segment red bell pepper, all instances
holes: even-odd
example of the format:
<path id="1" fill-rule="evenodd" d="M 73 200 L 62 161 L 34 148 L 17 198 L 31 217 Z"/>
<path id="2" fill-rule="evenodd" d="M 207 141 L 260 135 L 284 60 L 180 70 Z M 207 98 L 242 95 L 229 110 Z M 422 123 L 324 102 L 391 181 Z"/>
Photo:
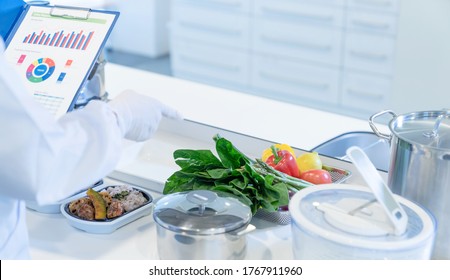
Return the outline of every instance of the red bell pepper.
<path id="1" fill-rule="evenodd" d="M 280 150 L 278 149 L 274 146 L 271 147 L 272 151 L 272 155 L 267 158 L 266 163 L 270 166 L 279 171 L 294 177 L 300 178 L 300 174 L 296 159 L 289 151 L 285 150 Z"/>

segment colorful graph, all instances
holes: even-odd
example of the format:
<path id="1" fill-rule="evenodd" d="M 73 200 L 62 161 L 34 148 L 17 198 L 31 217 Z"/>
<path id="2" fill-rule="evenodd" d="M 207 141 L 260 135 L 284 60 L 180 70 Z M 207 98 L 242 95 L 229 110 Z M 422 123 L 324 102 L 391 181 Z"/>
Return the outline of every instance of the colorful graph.
<path id="1" fill-rule="evenodd" d="M 55 69 L 55 64 L 53 60 L 49 58 L 39 58 L 31 63 L 27 69 L 26 74 L 27 79 L 31 82 L 36 83 L 38 83 L 44 81 L 50 77 L 53 73 Z"/>
<path id="2" fill-rule="evenodd" d="M 86 50 L 86 49 L 91 41 L 94 34 L 94 31 L 84 34 L 83 30 L 77 33 L 73 32 L 69 32 L 67 33 L 63 30 L 51 34 L 47 34 L 42 30 L 39 32 L 34 32 L 26 36 L 23 40 L 23 44 L 34 44 L 54 47 L 67 48 L 81 50 Z"/>

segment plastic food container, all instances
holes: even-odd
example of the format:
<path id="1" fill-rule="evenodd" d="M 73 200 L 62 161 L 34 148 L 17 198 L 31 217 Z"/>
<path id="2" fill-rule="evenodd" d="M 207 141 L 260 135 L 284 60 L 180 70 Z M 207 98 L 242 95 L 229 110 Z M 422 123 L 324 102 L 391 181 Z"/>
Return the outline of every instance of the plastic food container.
<path id="1" fill-rule="evenodd" d="M 252 229 L 250 222 L 252 215 L 249 207 L 230 195 L 204 190 L 195 190 L 197 191 L 181 192 L 167 195 L 156 201 L 153 216 L 157 226 L 157 246 L 160 259 L 174 259 L 178 260 L 189 259 L 243 259 L 246 254 L 246 233 Z"/>
<path id="2" fill-rule="evenodd" d="M 293 244 L 293 254 L 295 259 L 430 259 L 436 232 L 436 223 L 434 217 L 426 210 L 420 206 L 402 197 L 395 195 L 396 199 L 404 209 L 408 217 L 406 232 L 398 237 L 393 232 L 394 228 L 378 201 L 368 187 L 343 184 L 338 185 L 329 184 L 310 187 L 296 193 L 290 202 L 289 207 L 292 218 L 291 224 Z"/>
<path id="3" fill-rule="evenodd" d="M 100 220 L 85 220 L 75 215 L 68 209 L 71 202 L 83 197 L 86 197 L 86 192 L 81 193 L 69 199 L 67 202 L 60 205 L 60 210 L 62 214 L 67 220 L 70 225 L 78 229 L 91 233 L 102 234 L 106 234 L 114 232 L 115 230 L 144 216 L 151 214 L 152 211 L 153 199 L 149 192 L 142 188 L 136 186 L 126 185 L 135 190 L 141 192 L 147 201 L 143 204 L 133 210 L 127 212 L 115 218 Z M 96 190 L 99 192 L 110 187 L 116 187 L 121 185 L 114 184 L 112 185 L 102 186 L 104 187 Z"/>

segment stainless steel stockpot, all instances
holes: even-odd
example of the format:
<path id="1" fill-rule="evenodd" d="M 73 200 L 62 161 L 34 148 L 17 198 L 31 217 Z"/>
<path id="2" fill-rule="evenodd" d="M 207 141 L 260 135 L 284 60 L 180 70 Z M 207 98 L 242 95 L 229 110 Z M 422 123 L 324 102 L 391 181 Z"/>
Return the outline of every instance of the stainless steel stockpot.
<path id="1" fill-rule="evenodd" d="M 246 234 L 250 229 L 249 225 L 252 215 L 250 208 L 237 199 L 226 194 L 203 190 L 195 190 L 197 191 L 181 192 L 167 195 L 156 201 L 153 216 L 157 226 L 157 246 L 160 259 L 234 259 L 243 259 L 246 254 L 247 241 Z"/>
<path id="2" fill-rule="evenodd" d="M 369 124 L 378 136 L 389 140 L 391 145 L 390 166 L 388 173 L 388 184 L 393 192 L 421 204 L 432 212 L 438 222 L 436 239 L 432 259 L 450 259 L 450 149 L 450 123 L 445 119 L 450 118 L 450 111 L 443 110 L 437 111 L 422 111 L 399 115 L 389 110 L 372 115 L 369 120 Z M 390 135 L 380 133 L 373 121 L 384 114 L 390 114 L 392 118 L 389 123 Z"/>

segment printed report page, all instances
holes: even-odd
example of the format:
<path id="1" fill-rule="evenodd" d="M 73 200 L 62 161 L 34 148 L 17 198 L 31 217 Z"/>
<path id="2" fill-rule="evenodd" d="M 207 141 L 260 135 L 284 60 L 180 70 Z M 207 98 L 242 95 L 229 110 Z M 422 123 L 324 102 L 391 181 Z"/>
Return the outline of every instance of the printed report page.
<path id="1" fill-rule="evenodd" d="M 7 59 L 23 79 L 35 99 L 51 112 L 55 117 L 59 117 L 67 112 L 73 105 L 74 100 L 88 75 L 91 68 L 112 28 L 118 14 L 114 13 L 69 9 L 59 10 L 49 6 L 29 6 L 28 11 L 15 32 L 12 38 L 8 38 L 5 54 Z"/>

